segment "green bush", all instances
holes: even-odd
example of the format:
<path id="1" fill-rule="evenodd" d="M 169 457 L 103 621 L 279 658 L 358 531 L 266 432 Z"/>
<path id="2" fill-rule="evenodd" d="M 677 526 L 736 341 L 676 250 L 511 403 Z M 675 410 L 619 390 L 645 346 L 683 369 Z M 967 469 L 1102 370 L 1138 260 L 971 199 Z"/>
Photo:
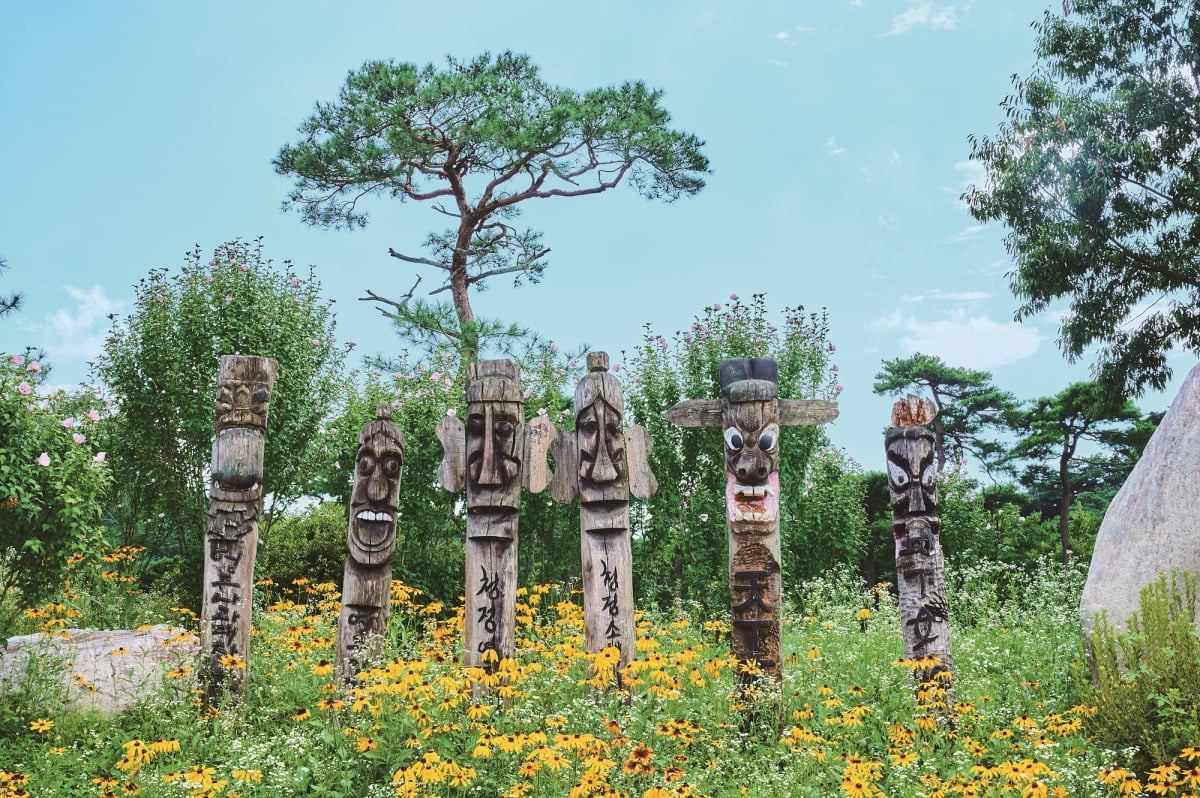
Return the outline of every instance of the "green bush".
<path id="1" fill-rule="evenodd" d="M 310 507 L 296 514 L 285 515 L 276 520 L 269 532 L 263 535 L 255 565 L 255 580 L 270 579 L 275 585 L 290 585 L 294 579 L 302 577 L 314 582 L 328 582 L 341 583 L 347 552 L 348 520 L 346 506 L 338 502 L 328 501 Z"/>
<path id="2" fill-rule="evenodd" d="M 1137 749 L 1137 760 L 1143 770 L 1169 762 L 1180 749 L 1200 741 L 1200 641 L 1195 622 L 1197 582 L 1196 574 L 1171 572 L 1169 582 L 1165 573 L 1140 591 L 1140 610 L 1129 618 L 1128 631 L 1119 634 L 1103 612 L 1098 614 L 1091 643 L 1095 678 L 1093 703 L 1098 708 L 1091 722 L 1100 742 L 1112 748 Z"/>

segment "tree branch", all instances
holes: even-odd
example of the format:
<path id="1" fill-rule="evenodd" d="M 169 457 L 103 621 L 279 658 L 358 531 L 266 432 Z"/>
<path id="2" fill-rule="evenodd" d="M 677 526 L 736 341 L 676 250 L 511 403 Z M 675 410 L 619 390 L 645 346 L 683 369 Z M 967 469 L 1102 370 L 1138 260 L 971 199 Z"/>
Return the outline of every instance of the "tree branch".
<path id="1" fill-rule="evenodd" d="M 400 253 L 389 247 L 388 254 L 393 257 L 406 262 L 432 266 L 448 270 L 448 266 L 441 262 L 426 258 L 410 256 Z"/>

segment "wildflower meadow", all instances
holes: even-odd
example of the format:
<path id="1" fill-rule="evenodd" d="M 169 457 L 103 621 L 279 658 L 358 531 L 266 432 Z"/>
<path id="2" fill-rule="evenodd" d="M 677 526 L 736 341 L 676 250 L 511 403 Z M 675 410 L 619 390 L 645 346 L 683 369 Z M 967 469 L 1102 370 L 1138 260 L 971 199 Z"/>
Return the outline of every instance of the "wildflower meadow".
<path id="1" fill-rule="evenodd" d="M 850 569 L 834 569 L 801 585 L 784 621 L 785 668 L 781 690 L 758 681 L 730 656 L 727 621 L 686 603 L 639 614 L 637 653 L 617 690 L 611 650 L 593 656 L 584 650 L 581 596 L 568 584 L 533 584 L 519 590 L 517 657 L 500 662 L 494 673 L 461 667 L 462 607 L 443 604 L 396 580 L 392 585 L 393 613 L 381 661 L 345 688 L 334 682 L 333 664 L 339 597 L 335 583 L 261 581 L 256 587 L 253 639 L 249 660 L 228 663 L 251 671 L 246 701 L 205 707 L 191 665 L 172 669 L 136 709 L 114 718 L 68 711 L 50 686 L 31 681 L 0 704 L 0 796 L 430 796 L 839 796 L 1186 796 L 1200 793 L 1200 745 L 1185 745 L 1149 770 L 1137 770 L 1133 751 L 1108 749 L 1093 733 L 1097 696 L 1087 676 L 1076 613 L 1085 570 L 1045 560 L 1030 570 L 984 561 L 949 565 L 955 669 L 953 680 L 916 685 L 912 674 L 928 663 L 903 660 L 895 593 L 886 582 L 864 589 Z M 193 612 L 158 605 L 127 577 L 140 552 L 118 548 L 94 568 L 75 564 L 59 596 L 24 613 L 23 626 L 64 636 L 93 621 L 171 623 L 185 636 L 196 626 Z M 179 685 L 193 691 L 194 701 L 180 700 Z"/>

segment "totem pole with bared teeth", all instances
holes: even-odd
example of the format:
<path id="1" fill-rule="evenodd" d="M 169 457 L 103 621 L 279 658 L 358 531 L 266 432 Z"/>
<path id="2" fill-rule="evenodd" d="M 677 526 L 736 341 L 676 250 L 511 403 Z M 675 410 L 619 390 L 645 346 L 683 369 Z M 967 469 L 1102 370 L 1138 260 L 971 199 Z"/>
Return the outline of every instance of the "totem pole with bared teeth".
<path id="1" fill-rule="evenodd" d="M 377 406 L 376 417 L 361 429 L 355 463 L 355 477 L 347 539 L 349 556 L 345 563 L 341 609 L 339 619 L 336 671 L 343 684 L 352 681 L 356 673 L 378 661 L 390 611 L 391 581 L 392 574 L 389 562 L 396 543 L 396 517 L 399 499 L 404 453 L 403 435 L 392 419 L 391 404 L 382 403 Z"/>
<path id="2" fill-rule="evenodd" d="M 779 526 L 779 476 L 780 426 L 823 424 L 837 417 L 835 404 L 819 400 L 795 400 L 779 398 L 778 367 L 774 358 L 739 358 L 723 360 L 720 367 L 721 400 L 686 400 L 667 410 L 666 419 L 680 426 L 720 426 L 723 431 L 725 463 L 733 654 L 748 667 L 742 673 L 760 672 L 779 682 L 782 678 L 780 640 L 780 603 L 782 595 Z"/>

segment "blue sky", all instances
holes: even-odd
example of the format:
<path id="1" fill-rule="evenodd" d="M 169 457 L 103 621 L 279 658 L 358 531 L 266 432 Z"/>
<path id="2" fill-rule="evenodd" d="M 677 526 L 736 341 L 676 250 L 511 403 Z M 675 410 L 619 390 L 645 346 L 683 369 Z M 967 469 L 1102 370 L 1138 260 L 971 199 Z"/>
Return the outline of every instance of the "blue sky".
<path id="1" fill-rule="evenodd" d="M 958 198 L 981 175 L 969 161 L 969 134 L 994 134 L 1004 120 L 997 103 L 1033 64 L 1034 22 L 1058 0 L 810 0 L 806 2 L 530 2 L 437 4 L 405 2 L 96 2 L 15 0 L 0 4 L 0 251 L 11 267 L 0 279 L 0 293 L 24 291 L 24 310 L 0 324 L 0 352 L 44 346 L 59 384 L 84 381 L 109 324 L 107 315 L 131 310 L 134 284 L 151 268 L 179 266 L 187 249 L 262 235 L 268 256 L 314 267 L 337 312 L 339 338 L 358 342 L 357 352 L 397 352 L 401 343 L 371 304 L 355 301 L 369 289 L 394 297 L 411 286 L 415 268 L 386 256 L 389 247 L 411 253 L 443 220 L 421 204 L 376 203 L 367 229 L 344 233 L 313 229 L 280 208 L 290 184 L 269 163 L 318 101 L 333 100 L 348 71 L 373 58 L 424 63 L 509 49 L 530 55 L 548 81 L 579 91 L 638 78 L 661 90 L 675 126 L 703 138 L 714 172 L 701 195 L 672 204 L 648 202 L 624 185 L 602 195 L 526 206 L 523 223 L 544 231 L 551 262 L 542 283 L 513 290 L 500 281 L 475 300 L 477 313 L 520 321 L 568 348 L 585 342 L 614 356 L 637 345 L 647 322 L 660 334 L 687 327 L 706 304 L 764 291 L 773 310 L 796 305 L 829 311 L 842 385 L 841 416 L 828 432 L 869 470 L 883 465 L 881 436 L 893 401 L 870 392 L 881 361 L 922 351 L 959 366 L 992 371 L 997 384 L 1026 399 L 1051 394 L 1088 375 L 1086 364 L 1068 366 L 1055 347 L 1057 309 L 1017 325 L 1001 226 L 978 226 Z M 1195 357 L 1178 355 L 1170 390 L 1138 401 L 1145 410 L 1165 408 Z"/>

